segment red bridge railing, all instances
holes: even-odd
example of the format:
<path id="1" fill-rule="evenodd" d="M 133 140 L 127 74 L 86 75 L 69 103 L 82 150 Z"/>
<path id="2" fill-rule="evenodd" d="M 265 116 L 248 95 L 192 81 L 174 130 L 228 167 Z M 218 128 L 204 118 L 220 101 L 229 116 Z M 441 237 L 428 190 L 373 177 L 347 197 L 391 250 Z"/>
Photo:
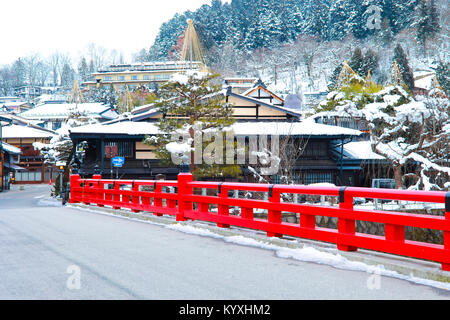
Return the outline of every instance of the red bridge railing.
<path id="1" fill-rule="evenodd" d="M 92 179 L 81 179 L 79 175 L 71 175 L 71 192 L 70 203 L 96 204 L 98 206 L 110 206 L 115 209 L 128 208 L 134 212 L 147 211 L 159 216 L 165 214 L 175 216 L 177 221 L 194 220 L 201 220 L 213 222 L 223 228 L 235 226 L 265 231 L 269 237 L 287 235 L 338 244 L 337 249 L 345 251 L 354 251 L 361 248 L 438 262 L 442 265 L 443 270 L 450 271 L 450 192 L 434 192 L 350 187 L 328 187 L 293 185 L 277 185 L 225 182 L 201 182 L 192 180 L 192 175 L 181 173 L 177 181 L 155 180 L 115 180 L 101 179 L 101 175 L 94 175 Z M 358 209 L 353 206 L 354 198 L 365 198 L 391 200 L 414 201 L 445 204 L 445 216 L 428 215 L 378 210 Z M 339 206 L 285 202 L 281 202 L 281 194 L 292 194 L 333 196 L 339 198 Z M 405 226 L 417 228 L 440 230 L 443 232 L 443 244 L 439 244 L 415 241 L 405 239 Z M 355 232 L 355 224 L 356 220 L 385 224 L 385 236 Z M 244 191 L 269 193 L 268 200 L 260 200 L 229 197 L 229 191 Z M 333 229 L 316 226 L 316 215 L 338 218 L 338 229 Z M 282 222 L 282 212 L 298 213 L 300 217 L 299 223 Z M 267 219 L 255 218 L 254 209 L 267 209 Z M 193 189 L 209 189 L 218 190 L 209 192 L 217 195 L 201 195 Z M 230 207 L 240 207 L 240 215 L 230 214 Z M 210 210 L 217 205 L 217 213 Z"/>

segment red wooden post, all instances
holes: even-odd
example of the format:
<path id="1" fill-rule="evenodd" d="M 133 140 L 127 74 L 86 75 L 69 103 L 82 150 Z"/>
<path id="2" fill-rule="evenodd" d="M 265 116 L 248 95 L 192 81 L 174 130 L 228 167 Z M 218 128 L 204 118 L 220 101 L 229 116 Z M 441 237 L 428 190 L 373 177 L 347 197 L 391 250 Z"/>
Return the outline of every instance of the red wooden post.
<path id="1" fill-rule="evenodd" d="M 222 183 L 219 183 L 218 197 L 223 199 L 228 198 L 228 190 L 227 188 L 222 186 Z M 227 205 L 220 205 L 219 203 L 218 208 L 218 215 L 229 216 L 229 206 Z M 219 223 L 217 223 L 217 227 L 224 228 L 229 228 L 230 226 L 229 224 Z"/>
<path id="2" fill-rule="evenodd" d="M 97 174 L 92 176 L 93 179 L 97 179 L 98 180 L 97 183 L 94 183 L 94 186 L 96 190 L 95 196 L 96 202 L 98 207 L 103 207 L 104 205 L 102 204 L 104 199 L 104 194 L 102 190 L 103 190 L 103 184 L 99 181 L 102 179 L 101 175 Z"/>
<path id="3" fill-rule="evenodd" d="M 391 241 L 404 242 L 405 238 L 405 227 L 403 226 L 391 224 L 385 224 L 385 238 L 386 240 Z"/>
<path id="4" fill-rule="evenodd" d="M 130 190 L 122 190 L 121 201 L 124 204 L 123 207 L 129 207 L 130 201 L 130 195 L 124 193 Z"/>
<path id="5" fill-rule="evenodd" d="M 178 176 L 178 194 L 179 198 L 178 203 L 178 211 L 176 215 L 176 221 L 185 221 L 186 219 L 184 216 L 184 211 L 188 210 L 192 210 L 192 202 L 187 201 L 183 199 L 183 196 L 190 195 L 192 195 L 192 192 L 193 188 L 187 184 L 192 181 L 193 181 L 193 177 L 191 173 L 180 173 Z"/>
<path id="6" fill-rule="evenodd" d="M 119 183 L 115 183 L 114 186 L 114 191 L 116 192 L 118 192 L 113 194 L 113 200 L 115 203 L 113 205 L 113 209 L 120 209 L 120 206 L 118 206 L 115 204 L 120 202 L 120 185 Z"/>
<path id="7" fill-rule="evenodd" d="M 314 215 L 303 213 L 300 212 L 300 227 L 305 228 L 315 229 L 316 225 L 316 219 Z"/>
<path id="8" fill-rule="evenodd" d="M 142 196 L 142 202 L 143 210 L 146 211 L 150 211 L 151 204 L 150 197 L 146 195 L 147 196 Z M 147 195 L 147 193 L 149 191 L 145 191 Z M 145 185 L 146 187 L 149 185 Z"/>
<path id="9" fill-rule="evenodd" d="M 281 211 L 275 210 L 268 210 L 268 222 L 277 223 L 281 223 L 282 221 L 282 216 Z M 280 192 L 275 191 L 273 186 L 272 184 L 269 188 L 269 202 L 274 203 L 280 203 Z M 282 234 L 274 232 L 267 232 L 267 236 L 270 237 L 282 237 Z"/>
<path id="10" fill-rule="evenodd" d="M 139 184 L 134 183 L 134 180 L 133 182 L 132 189 L 133 193 L 132 198 L 132 203 L 134 207 L 132 210 L 132 212 L 136 213 L 141 211 L 136 208 L 136 206 L 140 205 L 140 197 L 137 195 L 136 195 L 139 191 Z"/>
<path id="11" fill-rule="evenodd" d="M 80 202 L 79 197 L 79 191 L 76 191 L 72 188 L 79 188 L 80 186 L 80 181 L 79 183 L 80 177 L 80 175 L 76 174 L 74 174 L 70 176 L 70 183 L 71 189 L 69 203 L 76 203 Z"/>
<path id="12" fill-rule="evenodd" d="M 450 231 L 444 231 L 443 241 L 444 243 L 444 249 L 447 253 L 449 257 L 450 255 Z M 445 218 L 448 222 L 450 219 L 450 192 L 447 192 L 445 196 Z M 450 271 L 450 263 L 442 263 L 442 270 L 446 271 Z"/>
<path id="13" fill-rule="evenodd" d="M 350 219 L 338 218 L 338 232 L 348 234 L 355 234 L 355 220 Z M 345 193 L 345 187 L 342 187 L 339 191 L 339 198 L 340 202 L 339 207 L 342 209 L 353 209 L 353 197 L 349 196 Z M 356 247 L 343 244 L 339 244 L 339 239 L 337 245 L 338 250 L 345 251 L 356 251 L 357 249 Z"/>
<path id="14" fill-rule="evenodd" d="M 253 220 L 254 216 L 254 213 L 253 208 L 243 207 L 241 209 L 241 217 L 244 219 L 248 219 Z"/>
<path id="15" fill-rule="evenodd" d="M 177 204 L 175 199 L 167 199 L 167 206 L 170 208 L 176 208 Z M 171 192 L 172 194 L 175 192 Z"/>
<path id="16" fill-rule="evenodd" d="M 90 205 L 91 201 L 92 193 L 91 186 L 89 182 L 84 181 L 83 184 L 83 203 L 87 205 Z"/>
<path id="17" fill-rule="evenodd" d="M 162 186 L 160 185 L 158 185 L 157 181 L 155 181 L 155 185 L 154 190 L 155 193 L 160 193 L 160 195 L 155 195 L 154 200 L 154 206 L 157 207 L 162 207 L 163 205 L 163 200 L 161 197 L 162 190 Z M 162 216 L 162 214 L 160 213 L 156 213 L 155 211 L 154 215 L 157 216 Z"/>

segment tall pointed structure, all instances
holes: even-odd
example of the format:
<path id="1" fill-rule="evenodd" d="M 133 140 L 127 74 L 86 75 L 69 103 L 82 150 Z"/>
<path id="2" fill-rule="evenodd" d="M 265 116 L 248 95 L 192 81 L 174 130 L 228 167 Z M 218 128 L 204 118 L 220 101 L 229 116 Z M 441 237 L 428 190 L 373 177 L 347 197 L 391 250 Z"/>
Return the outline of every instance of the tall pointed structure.
<path id="1" fill-rule="evenodd" d="M 393 67 L 390 73 L 389 78 L 389 84 L 396 86 L 399 86 L 403 84 L 403 78 L 396 61 L 394 61 Z"/>
<path id="2" fill-rule="evenodd" d="M 74 84 L 69 101 L 71 103 L 85 103 L 85 100 L 80 88 L 76 79 L 74 83 Z"/>
<path id="3" fill-rule="evenodd" d="M 188 25 L 185 32 L 184 42 L 183 44 L 181 56 L 181 61 L 200 62 L 202 63 L 204 69 L 206 69 L 205 59 L 200 41 L 196 31 L 194 27 L 192 19 L 187 20 Z"/>
<path id="4" fill-rule="evenodd" d="M 350 83 L 350 81 L 356 74 L 352 69 L 347 63 L 347 61 L 344 61 L 343 66 L 340 73 L 336 83 L 335 90 L 339 89 L 346 85 Z"/>

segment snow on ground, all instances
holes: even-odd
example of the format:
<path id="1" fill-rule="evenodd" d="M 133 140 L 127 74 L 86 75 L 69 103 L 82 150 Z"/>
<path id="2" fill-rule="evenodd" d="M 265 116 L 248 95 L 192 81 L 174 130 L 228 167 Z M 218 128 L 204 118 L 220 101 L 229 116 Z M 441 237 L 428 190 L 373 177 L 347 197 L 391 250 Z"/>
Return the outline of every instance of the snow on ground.
<path id="1" fill-rule="evenodd" d="M 414 283 L 432 286 L 442 289 L 450 290 L 450 283 L 445 283 L 416 277 L 411 275 L 406 276 L 394 271 L 388 270 L 382 265 L 373 266 L 362 262 L 354 261 L 349 260 L 341 255 L 328 252 L 320 251 L 312 247 L 306 246 L 297 249 L 283 247 L 260 241 L 242 236 L 223 236 L 196 226 L 177 224 L 165 226 L 166 228 L 179 231 L 185 233 L 215 238 L 230 243 L 258 248 L 275 251 L 275 255 L 281 258 L 288 258 L 301 261 L 328 265 L 339 269 L 365 272 L 382 276 L 386 276 L 409 281 Z"/>
<path id="2" fill-rule="evenodd" d="M 179 223 L 169 225 L 150 221 L 146 221 L 136 218 L 120 216 L 91 208 L 92 207 L 81 207 L 68 205 L 68 207 L 79 210 L 85 211 L 147 223 L 164 227 L 168 229 L 194 235 L 213 238 L 234 244 L 274 251 L 277 257 L 296 260 L 306 262 L 328 265 L 338 269 L 363 272 L 400 279 L 418 284 L 430 286 L 446 290 L 450 290 L 450 283 L 445 283 L 437 281 L 419 278 L 412 275 L 407 276 L 387 269 L 382 265 L 373 266 L 362 262 L 354 261 L 349 260 L 338 253 L 334 253 L 321 251 L 309 246 L 305 246 L 301 248 L 288 248 L 266 242 L 260 241 L 240 235 L 232 236 L 225 236 L 202 228 L 200 223 L 181 224 Z"/>

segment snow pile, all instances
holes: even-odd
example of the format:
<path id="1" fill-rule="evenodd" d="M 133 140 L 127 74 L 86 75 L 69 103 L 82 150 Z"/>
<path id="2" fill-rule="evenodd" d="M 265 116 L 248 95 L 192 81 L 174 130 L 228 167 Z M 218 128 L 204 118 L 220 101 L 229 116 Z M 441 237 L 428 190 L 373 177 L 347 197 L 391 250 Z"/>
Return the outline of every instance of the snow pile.
<path id="1" fill-rule="evenodd" d="M 349 260 L 341 255 L 318 250 L 312 247 L 306 246 L 302 248 L 287 248 L 265 242 L 242 236 L 223 236 L 205 229 L 189 225 L 185 225 L 177 223 L 165 227 L 171 230 L 179 231 L 184 233 L 219 239 L 229 243 L 275 251 L 276 256 L 283 258 L 292 259 L 300 261 L 321 264 L 331 266 L 338 269 L 365 272 L 382 276 L 386 276 L 409 281 L 415 283 L 436 287 L 442 289 L 450 290 L 450 283 L 444 283 L 436 281 L 419 278 L 411 275 L 407 276 L 394 271 L 388 270 L 382 265 L 373 266 L 362 262 L 354 261 Z"/>

